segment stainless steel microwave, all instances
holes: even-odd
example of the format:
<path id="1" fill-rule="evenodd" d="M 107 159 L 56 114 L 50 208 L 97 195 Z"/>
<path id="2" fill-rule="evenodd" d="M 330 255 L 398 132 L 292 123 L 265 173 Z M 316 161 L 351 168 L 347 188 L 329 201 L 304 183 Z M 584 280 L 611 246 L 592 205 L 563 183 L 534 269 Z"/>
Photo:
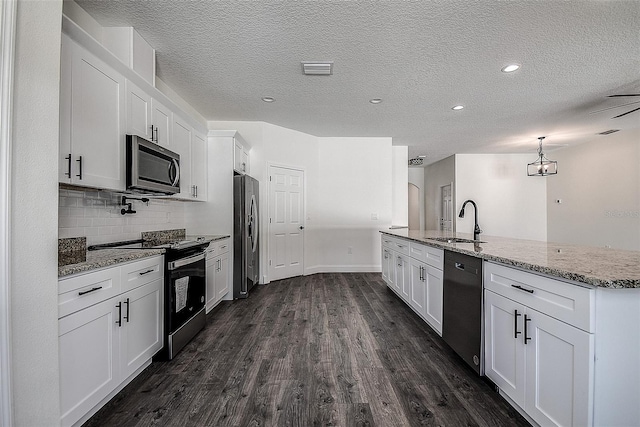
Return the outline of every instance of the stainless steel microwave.
<path id="1" fill-rule="evenodd" d="M 136 135 L 126 135 L 126 186 L 128 191 L 143 192 L 151 192 L 169 194 L 180 193 L 180 155 Z"/>

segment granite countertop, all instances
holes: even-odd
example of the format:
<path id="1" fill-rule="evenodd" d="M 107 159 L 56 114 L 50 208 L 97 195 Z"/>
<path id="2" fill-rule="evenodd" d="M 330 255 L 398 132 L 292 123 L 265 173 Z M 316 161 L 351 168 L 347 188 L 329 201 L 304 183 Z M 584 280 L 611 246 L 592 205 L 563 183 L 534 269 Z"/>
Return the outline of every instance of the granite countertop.
<path id="1" fill-rule="evenodd" d="M 116 248 L 88 251 L 84 248 L 83 256 L 86 251 L 86 258 L 78 258 L 82 261 L 65 265 L 60 265 L 58 269 L 58 277 L 60 278 L 74 274 L 85 272 L 143 258 L 161 254 L 164 254 L 165 250 L 152 248 L 146 249 L 130 249 Z M 204 238 L 205 243 L 221 240 L 230 237 L 230 235 L 185 235 L 183 228 L 182 230 L 173 230 L 154 232 L 147 232 L 143 233 L 144 239 L 152 244 L 156 244 L 163 243 L 169 240 L 175 240 L 182 239 L 195 240 L 198 238 Z M 59 258 L 64 253 L 59 250 Z M 73 240 L 71 239 L 61 239 L 64 240 Z M 68 246 L 68 242 L 64 243 Z"/>
<path id="2" fill-rule="evenodd" d="M 435 237 L 453 237 L 473 239 L 473 234 L 435 231 L 421 231 L 401 229 L 399 230 L 381 230 L 382 233 L 461 253 L 547 275 L 600 287 L 611 288 L 640 288 L 640 251 L 631 251 L 529 240 L 498 237 L 481 234 L 479 238 L 483 243 L 450 243 L 428 240 Z"/>
<path id="3" fill-rule="evenodd" d="M 92 251 L 88 251 L 86 255 L 86 261 L 78 263 L 58 267 L 58 277 L 60 278 L 74 274 L 93 270 L 110 266 L 121 263 L 135 260 L 156 255 L 164 254 L 165 249 L 127 249 L 115 248 L 113 249 L 104 249 Z"/>

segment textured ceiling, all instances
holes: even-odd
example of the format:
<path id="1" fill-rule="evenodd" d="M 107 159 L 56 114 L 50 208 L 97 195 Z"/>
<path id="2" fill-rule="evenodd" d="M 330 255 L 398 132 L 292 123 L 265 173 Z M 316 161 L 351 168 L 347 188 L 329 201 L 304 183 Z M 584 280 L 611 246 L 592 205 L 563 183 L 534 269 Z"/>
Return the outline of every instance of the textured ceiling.
<path id="1" fill-rule="evenodd" d="M 312 1 L 237 1 L 81 0 L 77 2 L 103 26 L 132 26 L 157 50 L 157 74 L 207 119 L 264 121 L 318 136 L 392 136 L 394 145 L 408 145 L 410 156 L 427 154 L 426 164 L 456 153 L 536 152 L 538 136 L 546 135 L 548 144 L 577 144 L 603 130 L 640 127 L 640 111 L 617 119 L 611 118 L 627 110 L 620 106 L 640 98 L 605 98 L 614 93 L 640 93 L 640 1 Z M 334 60 L 333 76 L 303 76 L 300 61 Z M 501 73 L 502 66 L 514 62 L 522 64 L 521 69 L 511 74 Z M 371 98 L 383 98 L 381 105 L 369 104 Z M 277 100 L 269 104 L 260 100 L 267 95 Z M 462 111 L 450 110 L 457 103 L 466 106 Z"/>

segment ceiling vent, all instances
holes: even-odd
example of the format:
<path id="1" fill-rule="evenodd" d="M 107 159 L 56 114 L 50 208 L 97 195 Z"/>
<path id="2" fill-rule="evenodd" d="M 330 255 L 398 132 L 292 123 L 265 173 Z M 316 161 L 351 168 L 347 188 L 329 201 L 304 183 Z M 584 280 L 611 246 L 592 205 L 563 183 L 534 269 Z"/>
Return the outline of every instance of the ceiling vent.
<path id="1" fill-rule="evenodd" d="M 604 131 L 599 133 L 599 135 L 609 135 L 611 134 L 619 131 L 619 129 L 609 129 L 611 130 Z"/>
<path id="2" fill-rule="evenodd" d="M 302 61 L 303 73 L 306 75 L 333 75 L 333 61 Z"/>
<path id="3" fill-rule="evenodd" d="M 412 158 L 414 159 L 409 159 L 408 164 L 410 166 L 418 166 L 423 165 L 423 158 Z"/>

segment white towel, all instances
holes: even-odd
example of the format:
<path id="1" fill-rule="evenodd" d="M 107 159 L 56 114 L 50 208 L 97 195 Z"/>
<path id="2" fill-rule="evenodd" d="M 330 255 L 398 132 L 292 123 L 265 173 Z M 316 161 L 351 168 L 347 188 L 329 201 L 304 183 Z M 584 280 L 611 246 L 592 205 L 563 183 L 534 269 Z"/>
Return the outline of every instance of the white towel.
<path id="1" fill-rule="evenodd" d="M 175 280 L 175 292 L 176 296 L 175 303 L 175 311 L 176 313 L 180 311 L 186 307 L 187 303 L 188 286 L 189 282 L 189 276 L 181 278 Z"/>

